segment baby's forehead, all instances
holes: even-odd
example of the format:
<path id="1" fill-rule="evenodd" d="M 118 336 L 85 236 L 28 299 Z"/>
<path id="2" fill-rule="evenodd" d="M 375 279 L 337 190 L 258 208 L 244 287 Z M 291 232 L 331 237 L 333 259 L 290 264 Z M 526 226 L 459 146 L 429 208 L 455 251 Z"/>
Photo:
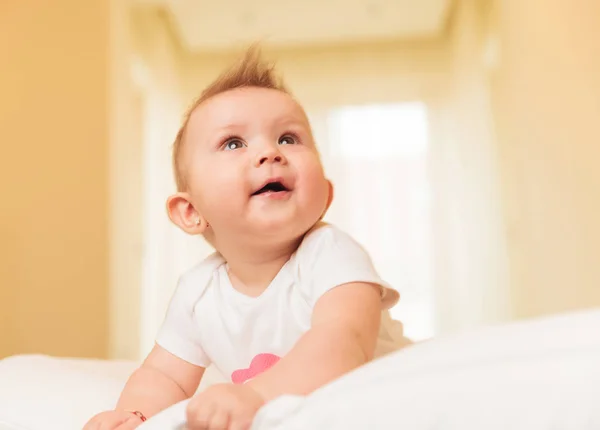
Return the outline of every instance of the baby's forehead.
<path id="1" fill-rule="evenodd" d="M 239 88 L 218 94 L 202 102 L 193 111 L 188 125 L 191 133 L 197 127 L 204 129 L 230 125 L 260 122 L 266 126 L 281 123 L 292 122 L 309 127 L 307 115 L 301 105 L 287 93 L 279 90 L 263 88 L 245 87 L 247 88 Z"/>

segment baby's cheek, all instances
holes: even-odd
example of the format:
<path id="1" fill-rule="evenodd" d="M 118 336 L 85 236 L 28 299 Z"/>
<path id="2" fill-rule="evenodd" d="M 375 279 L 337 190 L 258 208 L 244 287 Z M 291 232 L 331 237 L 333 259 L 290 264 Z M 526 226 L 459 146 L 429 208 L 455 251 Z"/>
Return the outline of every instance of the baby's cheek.
<path id="1" fill-rule="evenodd" d="M 328 183 L 326 179 L 323 174 L 323 171 L 317 166 L 312 166 L 311 170 L 307 174 L 304 179 L 306 182 L 306 188 L 310 191 L 312 196 L 317 200 L 322 200 L 328 193 Z"/>
<path id="2" fill-rule="evenodd" d="M 196 194 L 196 200 L 198 204 L 197 208 L 206 216 L 213 215 L 221 216 L 226 215 L 241 204 L 240 200 L 241 194 L 239 189 L 240 185 L 236 183 L 228 177 L 223 180 L 216 180 L 204 182 Z"/>
<path id="3" fill-rule="evenodd" d="M 224 168 L 222 169 L 212 169 L 208 170 L 202 175 L 200 187 L 202 194 L 211 199 L 214 203 L 223 197 L 223 195 L 237 195 L 245 186 L 242 177 L 234 171 L 231 171 Z"/>

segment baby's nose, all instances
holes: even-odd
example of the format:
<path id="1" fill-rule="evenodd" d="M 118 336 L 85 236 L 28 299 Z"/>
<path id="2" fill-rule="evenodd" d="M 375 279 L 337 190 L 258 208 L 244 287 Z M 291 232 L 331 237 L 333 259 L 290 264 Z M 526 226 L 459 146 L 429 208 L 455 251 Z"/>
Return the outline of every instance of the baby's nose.
<path id="1" fill-rule="evenodd" d="M 279 164 L 282 160 L 282 156 L 278 154 L 279 155 L 266 155 L 259 158 L 259 165 L 261 165 L 268 162 L 274 162 L 272 163 L 279 162 Z"/>
<path id="2" fill-rule="evenodd" d="M 284 156 L 281 152 L 278 147 L 269 147 L 264 150 L 258 155 L 256 163 L 257 167 L 265 164 L 278 163 L 285 164 L 286 160 Z"/>

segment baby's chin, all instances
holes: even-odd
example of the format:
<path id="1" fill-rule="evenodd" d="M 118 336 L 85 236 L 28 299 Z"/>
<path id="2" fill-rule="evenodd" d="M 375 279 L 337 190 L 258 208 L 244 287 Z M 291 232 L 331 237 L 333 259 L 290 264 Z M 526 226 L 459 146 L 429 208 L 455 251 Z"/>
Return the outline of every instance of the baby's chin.
<path id="1" fill-rule="evenodd" d="M 302 216 L 298 214 L 264 214 L 266 215 L 255 218 L 251 221 L 251 228 L 254 234 L 283 241 L 290 241 L 298 238 L 302 236 L 318 221 L 318 217 L 312 217 Z"/>

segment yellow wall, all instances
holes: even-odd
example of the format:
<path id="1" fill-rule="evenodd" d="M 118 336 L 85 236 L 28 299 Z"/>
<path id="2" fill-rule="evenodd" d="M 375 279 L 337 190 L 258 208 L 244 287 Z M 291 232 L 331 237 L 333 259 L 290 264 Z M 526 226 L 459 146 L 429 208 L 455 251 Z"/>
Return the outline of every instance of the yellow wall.
<path id="1" fill-rule="evenodd" d="M 107 353 L 108 317 L 107 221 L 108 205 L 108 132 L 107 80 L 108 66 L 108 2 L 104 0 L 55 0 L 51 2 L 23 0 L 3 2 L 0 11 L 0 140 L 2 147 L 0 158 L 0 313 L 1 317 L 0 356 L 30 352 L 67 355 L 104 357 Z"/>
<path id="2" fill-rule="evenodd" d="M 495 3 L 501 7 L 495 14 L 495 23 L 501 43 L 499 68 L 493 76 L 493 96 L 502 167 L 515 314 L 524 317 L 600 305 L 600 126 L 600 2 L 589 0 L 564 1 L 560 0 L 509 0 Z"/>
<path id="3" fill-rule="evenodd" d="M 126 0 L 111 0 L 109 45 L 110 53 L 109 96 L 110 100 L 109 111 L 109 161 L 107 168 L 110 177 L 109 230 L 109 281 L 107 286 L 109 297 L 109 337 L 108 356 L 112 358 L 136 358 L 139 350 L 141 261 L 143 245 L 142 198 L 143 180 L 143 96 L 132 80 L 133 74 L 134 31 Z"/>
<path id="4" fill-rule="evenodd" d="M 137 241 L 142 244 L 143 252 L 120 252 L 119 262 L 127 258 L 127 263 L 118 262 L 123 270 L 118 272 L 129 274 L 130 280 L 114 286 L 116 293 L 128 288 L 130 301 L 122 296 L 115 296 L 114 317 L 125 324 L 115 324 L 114 340 L 120 339 L 121 348 L 112 350 L 112 356 L 127 358 L 144 357 L 154 345 L 154 340 L 179 277 L 184 270 L 188 269 L 187 260 L 193 258 L 195 265 L 202 255 L 188 247 L 186 241 L 200 242 L 199 237 L 188 237 L 171 223 L 166 213 L 165 202 L 175 189 L 171 158 L 173 141 L 180 126 L 186 104 L 182 101 L 181 78 L 181 50 L 161 10 L 136 10 L 132 24 L 132 50 L 136 63 L 133 81 L 141 98 L 139 127 L 143 128 L 138 155 L 141 168 L 142 187 L 137 192 L 133 191 L 126 201 L 135 201 L 139 206 L 133 210 L 140 215 L 139 221 L 132 218 L 132 211 L 122 211 L 136 225 L 135 234 L 140 235 Z M 126 324 L 130 317 L 132 307 L 137 307 L 140 320 L 139 328 Z M 124 235 L 133 236 L 127 232 L 122 232 L 114 238 L 113 243 Z M 120 222 L 126 231 L 130 223 L 125 220 Z M 124 163 L 123 178 L 129 173 Z M 122 155 L 115 153 L 115 160 L 122 159 Z M 139 339 L 138 343 L 131 345 L 131 339 Z M 130 157 L 137 154 L 133 151 L 129 150 Z M 137 305 L 132 305 L 135 298 L 137 294 Z"/>

